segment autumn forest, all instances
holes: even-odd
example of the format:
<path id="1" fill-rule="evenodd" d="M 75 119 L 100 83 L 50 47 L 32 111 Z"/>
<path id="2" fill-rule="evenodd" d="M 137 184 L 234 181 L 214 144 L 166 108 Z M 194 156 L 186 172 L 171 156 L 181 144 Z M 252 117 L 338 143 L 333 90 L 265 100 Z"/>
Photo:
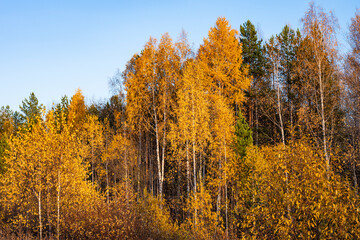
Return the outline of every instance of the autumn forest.
<path id="1" fill-rule="evenodd" d="M 124 70 L 110 79 L 111 88 L 115 94 L 108 100 L 87 104 L 81 90 L 77 89 L 72 97 L 65 96 L 50 108 L 44 108 L 33 92 L 20 104 L 20 111 L 12 111 L 8 105 L 0 108 L 0 239 L 360 239 L 360 204 L 359 193 L 360 163 L 360 11 L 353 15 L 346 35 L 351 49 L 344 54 L 340 54 L 337 38 L 338 28 L 336 17 L 315 4 L 310 4 L 301 21 L 301 29 L 293 29 L 287 25 L 278 34 L 263 40 L 250 20 L 235 28 L 223 17 L 218 18 L 198 49 L 193 49 L 184 30 L 175 42 L 166 32 L 160 39 L 150 38 L 128 62 Z"/>

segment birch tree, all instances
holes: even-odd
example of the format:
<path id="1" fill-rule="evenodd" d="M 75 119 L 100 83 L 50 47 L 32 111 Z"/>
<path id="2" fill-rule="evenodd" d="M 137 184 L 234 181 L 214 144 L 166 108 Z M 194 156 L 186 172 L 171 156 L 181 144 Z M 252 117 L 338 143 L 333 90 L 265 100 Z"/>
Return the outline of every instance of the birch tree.
<path id="1" fill-rule="evenodd" d="M 313 92 L 315 100 L 317 114 L 318 114 L 321 126 L 321 143 L 324 153 L 325 163 L 328 170 L 330 169 L 331 131 L 331 123 L 327 120 L 329 120 L 334 111 L 335 103 L 330 100 L 332 94 L 336 91 L 337 85 L 336 73 L 337 47 L 336 33 L 337 29 L 337 21 L 331 12 L 327 13 L 320 8 L 311 3 L 308 10 L 302 20 L 303 26 L 302 31 L 305 39 L 304 43 L 311 58 L 307 57 L 303 58 L 303 64 L 304 72 L 307 72 L 309 80 L 308 81 L 308 85 Z"/>

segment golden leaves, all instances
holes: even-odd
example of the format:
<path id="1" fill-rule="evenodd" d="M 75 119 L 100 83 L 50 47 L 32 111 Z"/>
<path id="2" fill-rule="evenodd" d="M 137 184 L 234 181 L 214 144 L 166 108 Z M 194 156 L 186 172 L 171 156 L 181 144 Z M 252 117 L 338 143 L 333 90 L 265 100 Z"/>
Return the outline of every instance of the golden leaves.
<path id="1" fill-rule="evenodd" d="M 215 93 L 219 93 L 225 96 L 227 103 L 240 104 L 244 99 L 243 91 L 249 88 L 251 79 L 248 76 L 248 68 L 241 68 L 242 62 L 242 49 L 237 37 L 238 32 L 236 30 L 232 29 L 228 22 L 225 18 L 218 18 L 216 22 L 216 26 L 210 29 L 208 38 L 204 39 L 204 43 L 200 46 L 198 56 L 199 62 L 203 62 L 204 70 L 208 79 L 208 86 L 211 91 Z"/>
<path id="2" fill-rule="evenodd" d="M 264 237 L 264 233 L 269 233 L 268 237 L 275 238 L 295 238 L 300 236 L 304 238 L 321 236 L 327 238 L 345 238 L 349 236 L 357 236 L 352 224 L 348 224 L 349 221 L 356 222 L 355 208 L 346 200 L 353 194 L 350 187 L 331 171 L 329 179 L 321 157 L 315 152 L 314 148 L 303 140 L 288 144 L 285 149 L 282 145 L 270 147 L 264 147 L 255 151 L 251 149 L 248 153 L 248 158 L 253 164 L 253 168 L 250 183 L 255 184 L 250 186 L 252 198 L 250 207 L 244 212 L 246 221 L 242 225 L 251 228 L 251 232 L 260 238 Z M 241 207 L 246 209 L 245 201 Z M 259 227 L 265 227 L 262 231 Z"/>

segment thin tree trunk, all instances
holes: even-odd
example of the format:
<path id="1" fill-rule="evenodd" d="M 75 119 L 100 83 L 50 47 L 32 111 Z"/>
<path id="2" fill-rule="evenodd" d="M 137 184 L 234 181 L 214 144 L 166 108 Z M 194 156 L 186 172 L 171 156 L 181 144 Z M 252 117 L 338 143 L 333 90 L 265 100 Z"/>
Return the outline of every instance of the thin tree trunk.
<path id="1" fill-rule="evenodd" d="M 250 91 L 249 96 L 250 94 L 249 103 L 249 124 L 251 129 L 253 129 L 253 105 L 252 86 L 250 86 L 250 90 L 248 91 Z"/>
<path id="2" fill-rule="evenodd" d="M 147 190 L 151 189 L 150 184 L 151 186 L 150 182 L 149 175 L 149 167 L 150 169 L 149 164 L 150 164 L 149 161 L 149 153 L 148 138 L 148 134 L 146 131 L 145 136 L 145 153 L 144 151 L 145 159 L 145 186 L 147 189 Z"/>
<path id="3" fill-rule="evenodd" d="M 106 156 L 106 184 L 107 200 L 107 204 L 109 204 L 109 191 L 110 193 L 109 184 L 109 178 L 108 163 L 108 159 Z"/>
<path id="4" fill-rule="evenodd" d="M 195 203 L 197 200 L 197 185 L 196 180 L 197 182 L 196 177 L 196 166 L 195 149 L 195 141 L 193 138 L 193 175 L 194 187 L 193 191 L 194 193 L 194 197 Z M 195 207 L 194 218 L 194 224 L 196 230 L 197 218 L 197 207 Z"/>
<path id="5" fill-rule="evenodd" d="M 274 74 L 276 77 L 277 93 L 277 109 L 280 125 L 281 136 L 282 140 L 283 147 L 284 151 L 286 146 L 285 141 L 284 126 L 282 116 L 281 101 L 281 97 L 280 84 L 278 74 L 278 62 L 274 63 Z M 289 182 L 288 177 L 287 164 L 285 163 L 286 164 L 285 177 L 286 191 L 286 195 L 289 196 L 289 189 L 288 184 L 289 186 L 288 180 Z M 287 206 L 287 214 L 289 219 L 291 219 L 290 210 L 290 204 L 288 201 Z"/>
<path id="6" fill-rule="evenodd" d="M 293 120 L 294 122 L 293 117 L 293 104 L 294 103 L 290 102 L 290 122 L 291 136 L 291 140 L 295 139 L 294 138 L 294 124 Z"/>
<path id="7" fill-rule="evenodd" d="M 117 183 L 116 178 L 116 170 L 114 173 L 114 185 L 115 187 Z M 115 197 L 116 200 L 117 198 L 117 191 L 114 191 Z"/>
<path id="8" fill-rule="evenodd" d="M 229 229 L 228 222 L 228 204 L 227 187 L 227 176 L 226 172 L 227 156 L 226 139 L 225 132 L 224 134 L 224 159 L 225 169 L 224 173 L 225 183 L 225 225 L 226 239 L 228 239 L 228 227 Z"/>
<path id="9" fill-rule="evenodd" d="M 259 144 L 259 124 L 258 111 L 258 107 L 257 98 L 255 101 L 255 110 L 256 126 L 256 145 L 258 148 Z"/>
<path id="10" fill-rule="evenodd" d="M 199 185 L 201 185 L 203 179 L 202 176 L 203 163 L 201 150 L 199 148 L 199 164 L 200 164 L 198 172 L 199 180 Z M 201 191 L 201 188 L 200 189 Z"/>
<path id="11" fill-rule="evenodd" d="M 125 146 L 125 175 L 126 191 L 126 198 L 128 201 L 128 193 L 129 187 L 129 183 L 128 162 L 127 150 L 127 146 Z"/>
<path id="12" fill-rule="evenodd" d="M 181 162 L 179 158 L 178 162 L 177 177 L 177 198 L 179 201 L 181 194 L 180 188 L 181 182 L 180 176 L 181 166 Z M 179 219 L 178 213 L 179 207 L 178 203 L 180 202 L 177 202 L 176 212 L 177 219 Z"/>
<path id="13" fill-rule="evenodd" d="M 156 121 L 155 119 L 156 136 L 156 146 L 157 158 L 158 172 L 159 188 L 158 193 L 159 191 L 160 198 L 162 198 L 162 177 L 161 172 L 162 174 L 161 168 L 160 155 L 159 144 L 159 140 L 158 127 L 157 120 L 155 117 Z"/>
<path id="14" fill-rule="evenodd" d="M 193 165 L 193 172 L 194 190 L 194 198 L 196 204 L 197 198 L 197 190 L 196 171 L 196 158 L 195 139 L 195 119 L 194 100 L 194 94 L 192 94 L 193 98 L 192 96 L 192 141 Z M 196 230 L 197 220 L 197 207 L 196 207 L 195 206 L 194 217 L 194 224 Z M 197 203 L 196 205 L 197 206 Z"/>
<path id="15" fill-rule="evenodd" d="M 329 173 L 330 167 L 330 159 L 328 153 L 327 145 L 326 126 L 324 108 L 324 98 L 323 87 L 322 76 L 321 65 L 322 64 L 318 63 L 318 73 L 320 89 L 320 94 L 321 108 L 321 112 L 322 130 L 323 138 L 324 152 L 326 163 L 326 168 L 328 173 Z M 329 179 L 329 176 L 328 177 Z"/>
<path id="16" fill-rule="evenodd" d="M 39 223 L 39 236 L 40 240 L 42 240 L 42 234 L 43 236 L 42 229 L 42 218 L 41 203 L 41 190 L 40 190 L 37 197 L 38 199 L 38 207 Z"/>
<path id="17" fill-rule="evenodd" d="M 165 82 L 165 91 L 163 99 L 164 104 L 163 121 L 163 136 L 162 153 L 161 172 L 161 186 L 160 184 L 161 192 L 161 199 L 162 197 L 163 191 L 164 177 L 165 173 L 164 175 L 165 156 L 166 142 L 166 131 L 167 113 L 167 85 Z"/>
<path id="18" fill-rule="evenodd" d="M 138 175 L 137 178 L 138 178 L 137 185 L 137 191 L 139 195 L 140 193 L 140 181 L 141 183 L 140 179 L 141 163 L 141 159 L 142 143 L 142 133 L 140 130 L 139 141 L 139 147 L 138 156 L 138 160 L 137 175 Z"/>
<path id="19" fill-rule="evenodd" d="M 164 114 L 164 118 L 163 136 L 162 153 L 161 171 L 161 186 L 160 184 L 161 191 L 161 195 L 163 192 L 164 174 L 165 155 L 166 139 L 166 107 L 165 105 Z"/>
<path id="20" fill-rule="evenodd" d="M 285 146 L 285 141 L 284 128 L 282 116 L 281 105 L 280 87 L 279 85 L 280 85 L 278 81 L 277 86 L 277 100 L 278 114 L 280 123 L 280 127 L 282 140 L 283 145 Z"/>
<path id="21" fill-rule="evenodd" d="M 189 153 L 189 147 L 188 140 L 186 140 L 186 163 L 187 167 L 186 165 L 187 171 L 187 196 L 189 200 L 190 198 L 190 170 Z"/>
<path id="22" fill-rule="evenodd" d="M 205 177 L 206 167 L 206 160 L 207 159 L 203 158 L 203 167 L 202 171 L 203 179 L 203 185 L 205 188 L 205 179 L 206 175 Z"/>
<path id="23" fill-rule="evenodd" d="M 158 193 L 160 196 L 160 201 L 162 198 L 162 183 L 163 185 L 162 178 L 162 167 L 160 159 L 160 146 L 159 133 L 158 118 L 156 110 L 155 91 L 155 89 L 154 82 L 151 87 L 152 91 L 152 109 L 154 113 L 155 127 L 156 146 L 156 153 L 158 172 L 158 183 L 159 181 L 158 189 Z"/>
<path id="24" fill-rule="evenodd" d="M 47 217 L 48 231 L 48 238 L 51 239 L 51 232 L 52 228 L 51 230 L 50 214 L 50 194 L 49 181 L 51 181 L 47 179 L 47 185 L 46 190 L 47 194 L 46 199 Z"/>
<path id="25" fill-rule="evenodd" d="M 57 200 L 57 239 L 59 240 L 60 238 L 60 199 L 61 185 L 60 172 L 60 168 L 58 171 L 58 183 Z"/>
<path id="26" fill-rule="evenodd" d="M 108 161 L 107 154 L 106 153 L 105 158 L 106 174 L 106 187 L 107 203 L 109 206 L 109 191 L 110 193 L 109 184 L 109 176 L 108 165 Z M 106 133 L 105 138 L 105 152 L 107 153 L 108 151 L 108 141 L 107 137 L 108 137 Z"/>
<path id="27" fill-rule="evenodd" d="M 352 156 L 352 163 L 353 177 L 355 192 L 356 196 L 358 196 L 358 183 L 356 171 L 356 159 L 353 153 Z M 355 152 L 357 152 L 356 150 Z M 357 147 L 356 148 L 357 150 Z"/>
<path id="28" fill-rule="evenodd" d="M 219 159 L 219 178 L 218 193 L 216 210 L 217 212 L 217 219 L 219 222 L 220 213 L 220 209 L 221 193 L 221 189 L 222 173 L 222 167 L 221 156 Z"/>
<path id="29" fill-rule="evenodd" d="M 93 145 L 93 135 L 92 137 L 91 152 L 91 157 L 92 165 L 91 163 L 92 167 L 92 186 L 94 183 L 94 158 L 93 147 L 92 143 Z"/>
<path id="30" fill-rule="evenodd" d="M 151 145 L 149 148 L 149 173 L 150 183 L 150 187 L 152 195 L 156 194 L 155 193 L 154 186 L 154 164 L 153 155 L 152 153 L 153 149 Z M 150 143 L 148 144 L 151 144 L 151 141 L 149 141 Z"/>
<path id="31" fill-rule="evenodd" d="M 159 140 L 158 123 L 156 111 L 155 106 L 154 106 L 153 110 L 154 112 L 155 122 L 155 126 L 156 144 L 156 153 L 158 169 L 158 182 L 159 180 L 158 192 L 160 196 L 160 199 L 162 199 L 162 175 L 160 157 L 160 151 Z M 154 96 L 152 97 L 154 98 Z M 154 101 L 154 99 L 152 100 Z"/>
<path id="32" fill-rule="evenodd" d="M 125 147 L 125 154 L 124 158 L 125 162 L 125 177 L 126 193 L 126 199 L 128 202 L 129 198 L 128 198 L 129 196 L 128 192 L 129 190 L 129 175 L 128 158 L 128 146 L 126 142 Z M 127 139 L 126 129 L 124 128 L 127 126 L 124 126 L 123 129 L 123 135 L 124 139 Z"/>

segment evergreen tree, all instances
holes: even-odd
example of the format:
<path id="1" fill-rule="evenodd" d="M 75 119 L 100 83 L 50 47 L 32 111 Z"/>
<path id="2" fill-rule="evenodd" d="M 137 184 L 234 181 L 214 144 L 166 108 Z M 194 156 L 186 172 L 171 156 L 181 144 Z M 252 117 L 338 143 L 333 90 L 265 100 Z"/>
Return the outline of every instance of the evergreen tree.
<path id="1" fill-rule="evenodd" d="M 294 31 L 287 24 L 281 32 L 277 37 L 280 44 L 280 75 L 284 96 L 284 101 L 283 106 L 285 131 L 290 131 L 290 134 L 287 134 L 287 136 L 293 136 L 295 128 L 298 123 L 296 112 L 298 111 L 301 100 L 301 96 L 298 91 L 301 87 L 301 80 L 296 72 L 297 54 L 301 41 L 301 35 L 299 30 Z"/>
<path id="2" fill-rule="evenodd" d="M 240 42 L 242 45 L 242 49 L 243 63 L 242 67 L 247 66 L 249 67 L 249 74 L 252 78 L 251 85 L 249 89 L 246 93 L 247 100 L 244 104 L 249 124 L 251 129 L 253 129 L 256 146 L 259 142 L 259 133 L 261 130 L 261 124 L 265 122 L 261 117 L 259 106 L 261 94 L 260 93 L 260 89 L 263 88 L 263 80 L 265 72 L 265 65 L 264 50 L 262 44 L 262 39 L 258 39 L 258 34 L 254 26 L 249 19 L 247 22 L 240 26 Z"/>
<path id="3" fill-rule="evenodd" d="M 239 112 L 237 121 L 235 126 L 235 130 L 234 135 L 235 133 L 234 142 L 234 150 L 237 155 L 241 158 L 245 157 L 246 155 L 246 148 L 254 143 L 253 142 L 252 132 L 248 124 L 243 116 L 241 112 Z"/>
<path id="4" fill-rule="evenodd" d="M 60 103 L 58 103 L 55 107 L 55 112 L 56 114 L 60 114 L 60 112 L 64 112 L 65 117 L 67 117 L 69 111 L 69 107 L 70 103 L 68 98 L 67 95 L 64 95 L 61 99 Z"/>
<path id="5" fill-rule="evenodd" d="M 242 45 L 242 50 L 243 64 L 249 65 L 249 74 L 253 77 L 255 81 L 263 76 L 264 72 L 264 60 L 262 43 L 262 39 L 258 39 L 258 34 L 254 26 L 249 19 L 244 24 L 240 26 L 240 42 Z"/>
<path id="6" fill-rule="evenodd" d="M 32 92 L 29 97 L 29 98 L 22 101 L 22 105 L 19 106 L 19 107 L 21 111 L 20 116 L 22 121 L 27 124 L 35 123 L 40 115 L 41 117 L 41 112 L 43 108 L 43 106 L 41 103 L 40 106 L 37 98 L 33 92 Z"/>

